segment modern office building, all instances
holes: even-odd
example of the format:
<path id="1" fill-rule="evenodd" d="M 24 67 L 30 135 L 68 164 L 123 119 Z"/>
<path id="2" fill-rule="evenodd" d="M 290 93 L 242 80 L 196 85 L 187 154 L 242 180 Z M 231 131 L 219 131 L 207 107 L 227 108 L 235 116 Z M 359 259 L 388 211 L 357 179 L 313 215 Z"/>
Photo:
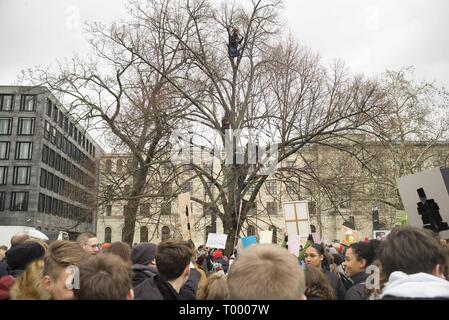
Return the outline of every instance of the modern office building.
<path id="1" fill-rule="evenodd" d="M 0 86 L 0 225 L 19 225 L 36 227 L 44 232 L 66 231 L 73 234 L 89 230 L 95 230 L 96 213 L 95 208 L 96 193 L 98 182 L 98 170 L 99 160 L 102 150 L 53 95 L 46 87 Z"/>

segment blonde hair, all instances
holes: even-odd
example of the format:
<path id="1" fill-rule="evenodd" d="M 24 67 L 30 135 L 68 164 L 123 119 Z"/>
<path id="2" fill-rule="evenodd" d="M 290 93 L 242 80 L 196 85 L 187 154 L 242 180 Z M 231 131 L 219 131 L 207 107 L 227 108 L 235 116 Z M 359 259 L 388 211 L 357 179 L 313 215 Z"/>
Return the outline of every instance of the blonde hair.
<path id="1" fill-rule="evenodd" d="M 251 300 L 259 299 L 264 300 L 298 300 L 303 298 L 305 289 L 305 278 L 304 273 L 299 264 L 297 258 L 284 248 L 279 247 L 275 245 L 254 245 L 240 253 L 238 257 L 233 264 L 228 275 L 227 281 L 231 299 L 242 300 L 246 299 Z"/>
<path id="2" fill-rule="evenodd" d="M 16 280 L 14 284 L 10 290 L 10 294 L 11 300 L 49 300 L 51 295 L 42 289 L 42 280 L 44 265 L 44 261 L 41 259 L 32 262 L 28 265 L 26 269 Z"/>
<path id="3" fill-rule="evenodd" d="M 198 288 L 197 297 L 198 300 L 229 300 L 229 291 L 226 280 L 225 275 L 218 273 L 210 275 L 206 280 L 205 283 Z"/>
<path id="4" fill-rule="evenodd" d="M 36 243 L 40 244 L 44 249 L 46 253 L 47 252 L 49 248 L 49 245 L 44 241 L 40 239 L 33 238 L 29 238 L 22 243 Z"/>

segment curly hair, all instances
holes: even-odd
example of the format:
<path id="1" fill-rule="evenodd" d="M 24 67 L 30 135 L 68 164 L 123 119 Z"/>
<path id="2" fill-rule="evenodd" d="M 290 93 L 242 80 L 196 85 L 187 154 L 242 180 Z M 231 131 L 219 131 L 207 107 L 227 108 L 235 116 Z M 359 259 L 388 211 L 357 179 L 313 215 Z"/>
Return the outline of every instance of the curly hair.
<path id="1" fill-rule="evenodd" d="M 305 293 L 306 297 L 316 297 L 325 300 L 335 300 L 335 295 L 334 290 L 326 277 L 322 271 L 318 268 L 311 265 L 306 265 L 305 271 L 306 287 Z"/>

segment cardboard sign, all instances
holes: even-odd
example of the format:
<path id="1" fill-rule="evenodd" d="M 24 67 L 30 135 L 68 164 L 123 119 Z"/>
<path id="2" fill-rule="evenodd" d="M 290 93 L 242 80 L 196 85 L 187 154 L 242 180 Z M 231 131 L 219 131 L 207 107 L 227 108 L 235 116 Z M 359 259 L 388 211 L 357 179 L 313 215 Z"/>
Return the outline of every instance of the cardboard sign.
<path id="1" fill-rule="evenodd" d="M 224 249 L 226 248 L 227 234 L 223 234 L 209 233 L 206 245 L 206 247 L 218 249 Z"/>
<path id="2" fill-rule="evenodd" d="M 397 180 L 399 192 L 407 214 L 408 219 L 408 224 L 415 227 L 433 229 L 437 232 L 442 239 L 449 239 L 449 169 L 444 169 L 436 168 L 411 175 L 402 177 Z"/>
<path id="3" fill-rule="evenodd" d="M 301 239 L 305 242 L 310 234 L 310 222 L 308 209 L 308 205 L 307 201 L 296 201 L 292 202 L 283 202 L 283 209 L 285 224 L 285 232 L 288 236 L 293 235 L 301 235 Z"/>
<path id="4" fill-rule="evenodd" d="M 182 193 L 184 194 L 179 194 L 178 199 L 178 211 L 180 222 L 182 236 L 184 240 L 191 240 L 192 238 L 192 228 L 191 217 L 192 215 L 190 211 L 191 211 L 191 207 L 190 194 L 188 193 Z"/>
<path id="5" fill-rule="evenodd" d="M 328 244 L 328 241 L 324 234 L 323 235 L 321 239 L 320 243 Z"/>
<path id="6" fill-rule="evenodd" d="M 288 235 L 288 243 L 287 241 L 288 246 L 288 250 L 297 257 L 299 257 L 300 246 L 301 244 L 301 239 L 300 235 L 295 235 L 291 234 L 293 235 Z"/>
<path id="7" fill-rule="evenodd" d="M 373 233 L 373 239 L 380 240 L 385 240 L 386 236 L 392 231 L 388 230 L 374 230 Z"/>
<path id="8" fill-rule="evenodd" d="M 259 243 L 264 244 L 271 244 L 273 239 L 273 232 L 272 230 L 270 231 L 260 231 L 259 234 L 260 236 Z"/>
<path id="9" fill-rule="evenodd" d="M 314 243 L 319 244 L 321 243 L 317 233 L 312 233 L 312 238 Z"/>
<path id="10" fill-rule="evenodd" d="M 341 243 L 348 246 L 349 245 L 353 243 L 361 241 L 360 240 L 360 233 L 345 226 L 342 226 L 340 232 L 340 243 Z"/>
<path id="11" fill-rule="evenodd" d="M 257 244 L 257 240 L 256 236 L 247 236 L 249 237 L 245 237 L 241 238 L 242 242 L 242 246 L 244 249 L 252 245 Z"/>

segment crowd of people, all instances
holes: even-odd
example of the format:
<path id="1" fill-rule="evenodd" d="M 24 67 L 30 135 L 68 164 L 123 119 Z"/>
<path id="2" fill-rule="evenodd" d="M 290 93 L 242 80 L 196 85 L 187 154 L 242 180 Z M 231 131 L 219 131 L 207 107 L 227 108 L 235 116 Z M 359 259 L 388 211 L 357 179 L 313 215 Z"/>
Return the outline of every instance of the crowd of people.
<path id="1" fill-rule="evenodd" d="M 88 300 L 290 300 L 364 300 L 391 299 L 449 299 L 449 250 L 445 242 L 429 230 L 410 227 L 397 227 L 383 240 L 370 240 L 354 243 L 347 247 L 337 244 L 310 244 L 304 248 L 303 258 L 299 259 L 282 246 L 265 244 L 257 244 L 245 249 L 235 250 L 229 258 L 220 251 L 202 245 L 196 248 L 192 241 L 168 240 L 158 244 L 148 243 L 135 244 L 132 248 L 123 241 L 100 245 L 94 233 L 82 233 L 76 241 L 58 240 L 49 244 L 32 238 L 25 234 L 17 234 L 11 240 L 11 248 L 0 247 L 0 300 L 65 300 L 69 299 Z"/>

